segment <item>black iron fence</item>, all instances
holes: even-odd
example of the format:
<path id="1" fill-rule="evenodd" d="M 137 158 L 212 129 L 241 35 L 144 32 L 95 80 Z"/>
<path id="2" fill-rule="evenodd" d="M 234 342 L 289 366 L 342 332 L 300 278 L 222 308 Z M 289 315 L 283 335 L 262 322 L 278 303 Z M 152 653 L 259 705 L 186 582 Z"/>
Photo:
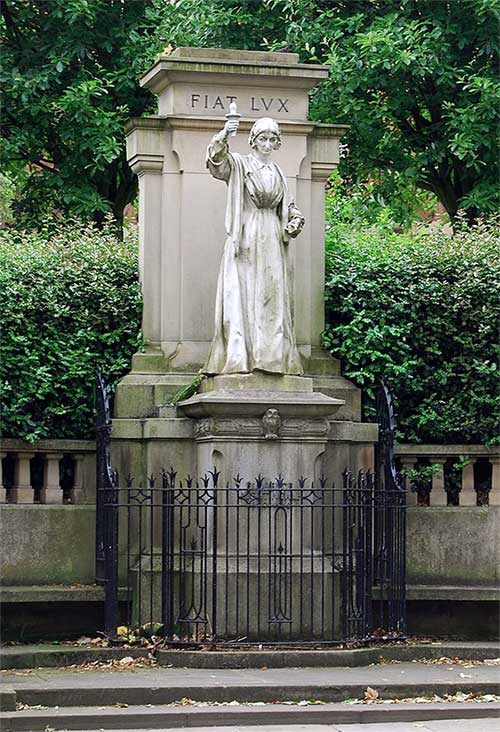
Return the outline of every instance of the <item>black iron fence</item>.
<path id="1" fill-rule="evenodd" d="M 120 621 L 130 627 L 146 626 L 171 645 L 194 645 L 222 643 L 255 644 L 303 643 L 328 644 L 405 636 L 405 494 L 390 469 L 369 473 L 344 471 L 342 486 L 333 486 L 324 476 L 315 482 L 302 477 L 292 483 L 281 476 L 266 482 L 261 475 L 247 482 L 238 476 L 224 485 L 216 468 L 199 480 L 178 478 L 174 468 L 140 482 L 130 478 L 120 480 L 109 461 L 109 433 L 103 429 L 98 474 L 98 549 L 101 553 L 99 566 L 105 587 L 106 606 L 105 631 L 113 636 Z M 121 619 L 119 613 L 118 594 L 124 599 Z M 384 455 L 385 464 L 393 459 Z"/>

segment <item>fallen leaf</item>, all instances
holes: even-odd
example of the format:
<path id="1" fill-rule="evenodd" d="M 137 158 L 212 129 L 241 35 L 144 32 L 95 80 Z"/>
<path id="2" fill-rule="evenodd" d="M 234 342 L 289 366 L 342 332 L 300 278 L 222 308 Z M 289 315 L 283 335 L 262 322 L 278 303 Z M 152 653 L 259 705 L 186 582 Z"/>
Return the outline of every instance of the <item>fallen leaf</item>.
<path id="1" fill-rule="evenodd" d="M 366 691 L 365 692 L 364 697 L 367 702 L 377 701 L 379 698 L 379 692 L 371 687 L 367 687 Z"/>

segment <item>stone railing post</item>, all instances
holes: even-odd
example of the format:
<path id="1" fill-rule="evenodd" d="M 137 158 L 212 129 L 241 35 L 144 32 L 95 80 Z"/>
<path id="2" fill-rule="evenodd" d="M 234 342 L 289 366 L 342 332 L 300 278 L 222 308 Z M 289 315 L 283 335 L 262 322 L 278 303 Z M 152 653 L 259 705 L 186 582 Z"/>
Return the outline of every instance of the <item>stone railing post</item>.
<path id="1" fill-rule="evenodd" d="M 34 490 L 31 484 L 30 462 L 36 453 L 33 452 L 18 452 L 16 459 L 14 478 L 14 484 L 12 492 L 12 499 L 14 503 L 21 503 L 32 504 L 34 501 Z"/>
<path id="2" fill-rule="evenodd" d="M 6 503 L 7 501 L 6 489 L 3 483 L 3 459 L 8 453 L 0 451 L 0 503 Z"/>
<path id="3" fill-rule="evenodd" d="M 459 502 L 461 506 L 477 506 L 477 494 L 474 487 L 474 466 L 477 460 L 476 458 L 468 457 L 469 463 L 462 468 L 462 488 L 459 495 Z"/>
<path id="4" fill-rule="evenodd" d="M 43 504 L 62 504 L 62 490 L 60 484 L 60 479 L 59 462 L 63 455 L 62 453 L 47 453 L 44 466 L 44 478 L 43 485 L 40 496 Z"/>
<path id="5" fill-rule="evenodd" d="M 445 490 L 444 471 L 444 465 L 446 462 L 446 457 L 430 457 L 430 464 L 433 466 L 437 466 L 435 474 L 432 477 L 432 487 L 430 497 L 430 506 L 447 506 L 447 494 Z"/>
<path id="6" fill-rule="evenodd" d="M 416 506 L 418 503 L 418 496 L 417 492 L 412 489 L 412 484 L 408 476 L 406 476 L 407 500 L 407 506 Z M 402 456 L 400 460 L 403 471 L 409 471 L 414 468 L 418 461 L 418 457 L 408 456 Z"/>
<path id="7" fill-rule="evenodd" d="M 490 456 L 489 461 L 492 467 L 491 485 L 491 489 L 489 495 L 489 505 L 493 505 L 497 506 L 500 505 L 500 456 Z"/>
<path id="8" fill-rule="evenodd" d="M 80 504 L 84 503 L 85 499 L 83 485 L 83 463 L 85 459 L 83 455 L 73 455 L 74 463 L 74 477 L 73 486 L 70 493 L 71 501 L 74 504 Z"/>

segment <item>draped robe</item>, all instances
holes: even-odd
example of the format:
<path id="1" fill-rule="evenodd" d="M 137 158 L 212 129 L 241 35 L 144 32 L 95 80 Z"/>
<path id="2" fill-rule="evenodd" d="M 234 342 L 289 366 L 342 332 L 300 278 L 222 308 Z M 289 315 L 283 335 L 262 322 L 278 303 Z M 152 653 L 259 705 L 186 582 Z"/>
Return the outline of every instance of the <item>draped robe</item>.
<path id="1" fill-rule="evenodd" d="M 288 222 L 289 205 L 286 180 L 280 168 L 272 161 L 263 163 L 254 154 L 244 155 L 229 152 L 227 144 L 216 138 L 212 140 L 207 153 L 207 166 L 214 177 L 227 182 L 228 190 L 225 223 L 227 236 L 218 278 L 215 315 L 215 332 L 208 359 L 202 371 L 207 374 L 250 373 L 255 370 L 273 373 L 301 375 L 303 372 L 296 344 L 292 320 L 292 302 L 289 278 L 288 237 L 285 228 Z"/>

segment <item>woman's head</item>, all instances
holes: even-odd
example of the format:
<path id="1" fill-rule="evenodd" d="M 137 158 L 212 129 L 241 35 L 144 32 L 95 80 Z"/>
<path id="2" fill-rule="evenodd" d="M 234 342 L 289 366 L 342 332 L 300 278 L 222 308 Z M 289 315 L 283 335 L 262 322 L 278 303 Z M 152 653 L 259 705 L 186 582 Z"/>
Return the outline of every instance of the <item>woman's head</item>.
<path id="1" fill-rule="evenodd" d="M 257 139 L 261 142 L 265 139 L 271 140 L 273 145 L 273 149 L 278 149 L 281 145 L 281 132 L 277 123 L 271 118 L 265 117 L 256 121 L 252 127 L 248 140 L 250 147 L 257 150 Z"/>

